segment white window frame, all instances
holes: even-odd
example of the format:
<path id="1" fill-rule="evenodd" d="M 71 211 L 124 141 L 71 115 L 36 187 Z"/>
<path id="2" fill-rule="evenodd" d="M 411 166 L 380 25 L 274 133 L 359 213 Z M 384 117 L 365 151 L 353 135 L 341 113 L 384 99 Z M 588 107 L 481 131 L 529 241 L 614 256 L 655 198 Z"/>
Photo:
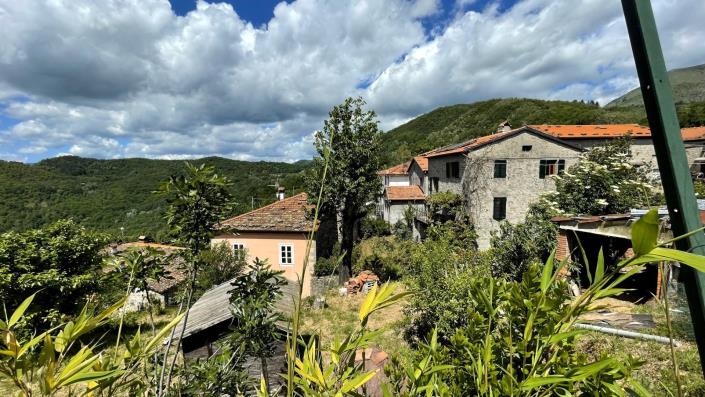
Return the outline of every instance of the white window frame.
<path id="1" fill-rule="evenodd" d="M 233 251 L 233 253 L 237 253 L 240 249 L 243 255 L 242 259 L 246 259 L 246 257 L 247 247 L 245 243 L 240 241 L 234 241 L 232 242 L 231 243 L 231 247 Z M 236 246 L 240 246 L 243 248 L 236 248 Z"/>
<path id="2" fill-rule="evenodd" d="M 279 246 L 279 265 L 282 266 L 294 266 L 295 262 L 294 257 L 295 259 L 294 246 L 295 245 L 288 243 L 280 243 Z M 288 247 L 290 248 L 291 258 L 290 257 L 291 263 L 284 263 L 283 260 L 283 249 L 284 247 Z"/>

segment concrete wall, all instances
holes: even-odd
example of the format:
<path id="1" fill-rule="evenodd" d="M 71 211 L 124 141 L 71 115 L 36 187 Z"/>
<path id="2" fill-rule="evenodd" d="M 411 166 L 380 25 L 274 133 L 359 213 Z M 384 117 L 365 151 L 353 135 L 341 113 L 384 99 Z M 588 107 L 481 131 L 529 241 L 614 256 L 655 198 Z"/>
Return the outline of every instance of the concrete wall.
<path id="1" fill-rule="evenodd" d="M 385 215 L 384 220 L 388 222 L 391 225 L 393 225 L 399 221 L 404 219 L 404 213 L 409 206 L 410 206 L 418 211 L 423 211 L 425 205 L 423 202 L 403 201 L 389 201 L 385 211 Z"/>
<path id="2" fill-rule="evenodd" d="M 386 175 L 385 178 L 385 186 L 409 186 L 409 176 L 407 175 Z"/>
<path id="3" fill-rule="evenodd" d="M 273 269 L 284 271 L 283 276 L 291 281 L 297 282 L 302 273 L 308 237 L 307 233 L 285 232 L 239 232 L 238 235 L 227 234 L 219 235 L 211 240 L 212 245 L 224 243 L 231 247 L 236 243 L 244 244 L 247 254 L 248 263 L 254 262 L 255 258 L 266 259 Z M 307 271 L 304 281 L 304 297 L 311 294 L 311 282 L 316 260 L 316 242 L 314 241 L 311 249 Z M 289 265 L 280 264 L 280 244 L 288 244 L 293 246 L 293 264 Z"/>

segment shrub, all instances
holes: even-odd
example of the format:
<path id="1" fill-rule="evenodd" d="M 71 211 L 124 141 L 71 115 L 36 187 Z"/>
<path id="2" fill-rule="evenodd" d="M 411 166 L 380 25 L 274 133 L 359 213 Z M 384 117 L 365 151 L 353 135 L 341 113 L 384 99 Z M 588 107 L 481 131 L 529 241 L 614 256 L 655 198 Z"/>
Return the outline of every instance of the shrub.
<path id="1" fill-rule="evenodd" d="M 363 270 L 369 270 L 373 272 L 383 281 L 399 279 L 402 275 L 403 266 L 405 253 L 411 244 L 403 240 L 399 240 L 391 237 L 375 237 L 363 241 L 356 249 L 354 257 L 354 271 L 356 274 Z"/>
<path id="2" fill-rule="evenodd" d="M 343 254 L 340 243 L 336 242 L 331 253 L 330 257 L 317 258 L 314 267 L 314 275 L 318 277 L 322 277 L 334 275 L 338 273 L 338 267 L 340 263 L 340 259 Z"/>
<path id="3" fill-rule="evenodd" d="M 391 234 L 390 227 L 388 223 L 382 219 L 375 217 L 370 217 L 368 216 L 361 221 L 360 226 L 360 234 L 363 239 L 374 237 L 386 236 Z"/>

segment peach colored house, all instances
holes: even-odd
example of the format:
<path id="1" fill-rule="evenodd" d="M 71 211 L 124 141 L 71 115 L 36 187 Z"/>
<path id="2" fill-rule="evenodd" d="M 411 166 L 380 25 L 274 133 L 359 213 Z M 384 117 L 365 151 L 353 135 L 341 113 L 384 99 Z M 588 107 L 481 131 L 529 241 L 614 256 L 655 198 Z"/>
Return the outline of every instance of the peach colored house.
<path id="1" fill-rule="evenodd" d="M 308 238 L 313 227 L 313 223 L 309 216 L 310 206 L 307 201 L 307 193 L 301 193 L 249 212 L 223 221 L 219 225 L 220 232 L 211 240 L 212 244 L 225 243 L 232 248 L 246 253 L 249 263 L 253 262 L 255 258 L 266 259 L 273 269 L 284 271 L 284 276 L 291 281 L 296 281 L 302 275 L 304 262 L 306 257 Z M 309 296 L 311 292 L 311 280 L 313 276 L 317 250 L 315 237 L 311 244 L 306 273 L 304 280 L 304 296 Z"/>

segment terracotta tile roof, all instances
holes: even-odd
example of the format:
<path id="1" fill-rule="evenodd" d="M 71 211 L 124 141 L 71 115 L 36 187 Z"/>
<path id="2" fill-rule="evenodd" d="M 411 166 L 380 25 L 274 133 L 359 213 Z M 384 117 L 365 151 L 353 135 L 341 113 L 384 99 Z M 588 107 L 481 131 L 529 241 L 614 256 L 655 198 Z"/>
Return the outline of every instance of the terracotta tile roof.
<path id="1" fill-rule="evenodd" d="M 614 124 L 592 125 L 547 125 L 529 125 L 528 127 L 544 132 L 564 140 L 577 139 L 616 138 L 629 134 L 632 138 L 651 138 L 650 128 L 636 124 Z M 689 128 L 683 128 L 681 131 L 684 141 L 700 140 L 705 139 L 705 127 L 691 127 Z"/>
<path id="2" fill-rule="evenodd" d="M 681 130 L 684 142 L 685 141 L 701 140 L 705 139 L 705 126 L 697 127 L 684 128 Z"/>
<path id="3" fill-rule="evenodd" d="M 183 250 L 187 248 L 177 246 L 155 243 L 145 242 L 139 241 L 137 242 L 131 242 L 120 244 L 116 246 L 116 251 L 120 252 L 130 248 L 153 248 L 161 250 L 168 251 L 167 252 L 175 250 Z"/>
<path id="4" fill-rule="evenodd" d="M 185 262 L 183 258 L 179 255 L 171 256 L 171 262 L 165 265 L 164 268 L 167 274 L 167 278 L 162 278 L 156 282 L 152 280 L 148 281 L 148 288 L 153 291 L 162 294 L 177 286 L 186 279 Z M 152 248 L 160 250 L 167 254 L 172 254 L 181 250 L 185 250 L 187 248 L 175 246 L 156 243 L 152 243 L 137 241 L 139 242 L 129 242 L 115 246 L 115 253 L 122 252 L 128 250 L 137 250 L 145 248 Z"/>
<path id="5" fill-rule="evenodd" d="M 515 130 L 484 136 L 472 139 L 459 144 L 450 145 L 433 150 L 424 154 L 427 158 L 432 157 L 446 156 L 447 155 L 462 153 L 466 153 L 474 149 L 515 134 L 523 129 L 515 129 Z"/>
<path id="6" fill-rule="evenodd" d="M 312 206 L 308 204 L 308 198 L 306 193 L 300 193 L 300 194 L 281 200 L 255 210 L 237 216 L 221 222 L 217 227 L 220 229 L 231 228 L 237 231 L 291 232 L 307 232 L 312 230 L 313 222 L 309 219 L 308 214 Z"/>
<path id="7" fill-rule="evenodd" d="M 391 201 L 410 201 L 408 200 L 420 201 L 425 200 L 425 196 L 421 188 L 417 185 L 412 185 L 408 186 L 389 186 L 385 188 L 386 198 Z"/>
<path id="8" fill-rule="evenodd" d="M 635 124 L 614 124 L 592 125 L 529 125 L 528 127 L 544 132 L 562 139 L 583 139 L 606 138 L 614 138 L 623 136 L 629 134 L 633 137 L 637 138 L 642 137 L 646 138 L 651 136 L 649 128 Z"/>
<path id="9" fill-rule="evenodd" d="M 414 157 L 413 161 L 415 161 L 419 166 L 423 172 L 427 172 L 428 170 L 428 159 L 425 155 L 422 155 Z M 411 166 L 411 162 L 410 161 L 409 166 L 410 167 Z"/>
<path id="10" fill-rule="evenodd" d="M 384 170 L 378 171 L 378 175 L 406 175 L 408 174 L 408 170 L 410 163 L 410 161 L 409 161 L 402 164 L 399 164 Z"/>

